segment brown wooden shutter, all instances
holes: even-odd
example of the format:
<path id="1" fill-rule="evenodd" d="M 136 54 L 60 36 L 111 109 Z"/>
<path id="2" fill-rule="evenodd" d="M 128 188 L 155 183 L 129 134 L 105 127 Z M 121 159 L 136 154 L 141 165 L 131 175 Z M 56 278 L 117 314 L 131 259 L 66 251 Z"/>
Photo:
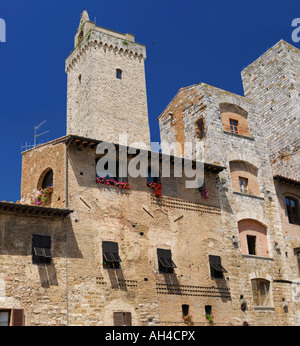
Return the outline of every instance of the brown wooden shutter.
<path id="1" fill-rule="evenodd" d="M 132 321 L 131 314 L 130 312 L 126 312 L 125 315 L 125 320 L 126 326 L 132 326 Z"/>
<path id="2" fill-rule="evenodd" d="M 24 326 L 24 310 L 22 309 L 13 309 L 12 312 L 12 326 Z"/>
<path id="3" fill-rule="evenodd" d="M 123 323 L 123 313 L 121 312 L 115 312 L 113 313 L 114 321 L 114 326 L 121 326 L 125 325 Z"/>

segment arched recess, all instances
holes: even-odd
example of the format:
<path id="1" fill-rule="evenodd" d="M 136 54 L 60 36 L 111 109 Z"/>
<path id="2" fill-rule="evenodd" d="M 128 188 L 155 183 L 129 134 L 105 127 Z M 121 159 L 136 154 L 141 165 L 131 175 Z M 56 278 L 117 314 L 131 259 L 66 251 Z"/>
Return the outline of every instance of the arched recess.
<path id="1" fill-rule="evenodd" d="M 242 108 L 234 104 L 228 103 L 220 103 L 219 108 L 220 106 L 220 110 L 223 127 L 223 130 L 232 133 L 250 137 L 250 134 L 248 124 L 248 112 Z"/>
<path id="2" fill-rule="evenodd" d="M 49 167 L 45 169 L 40 176 L 39 181 L 38 179 L 37 189 L 40 190 L 48 187 L 49 186 L 53 187 L 53 179 L 54 177 L 53 170 Z"/>
<path id="3" fill-rule="evenodd" d="M 237 161 L 231 161 L 229 162 L 231 178 L 232 182 L 233 191 L 252 195 L 256 196 L 260 195 L 259 189 L 258 176 L 258 169 L 254 166 L 247 162 L 243 161 L 235 160 Z"/>
<path id="4" fill-rule="evenodd" d="M 238 222 L 239 236 L 240 238 L 241 250 L 243 254 L 260 256 L 263 257 L 269 257 L 269 253 L 267 235 L 267 227 L 261 223 L 256 220 L 250 219 L 243 219 Z"/>

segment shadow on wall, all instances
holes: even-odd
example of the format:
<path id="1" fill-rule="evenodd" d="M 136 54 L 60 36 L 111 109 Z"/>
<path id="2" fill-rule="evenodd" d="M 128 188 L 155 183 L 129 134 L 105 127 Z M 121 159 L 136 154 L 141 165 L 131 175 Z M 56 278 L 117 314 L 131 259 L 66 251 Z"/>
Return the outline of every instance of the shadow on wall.
<path id="1" fill-rule="evenodd" d="M 25 216 L 13 213 L 8 213 L 1 216 L 0 223 L 0 255 L 7 256 L 19 256 L 25 258 L 13 264 L 20 267 L 20 271 L 24 271 L 24 263 L 28 266 L 38 266 L 38 270 L 42 287 L 58 286 L 58 281 L 56 271 L 56 265 L 60 265 L 58 260 L 67 258 L 83 258 L 82 254 L 78 246 L 74 233 L 70 217 L 62 218 L 48 217 L 33 215 Z M 51 236 L 51 245 L 52 259 L 50 264 L 32 264 L 33 247 L 32 240 L 34 235 Z M 68 235 L 68 249 L 66 241 L 66 232 Z M 65 259 L 63 265 L 65 269 Z"/>

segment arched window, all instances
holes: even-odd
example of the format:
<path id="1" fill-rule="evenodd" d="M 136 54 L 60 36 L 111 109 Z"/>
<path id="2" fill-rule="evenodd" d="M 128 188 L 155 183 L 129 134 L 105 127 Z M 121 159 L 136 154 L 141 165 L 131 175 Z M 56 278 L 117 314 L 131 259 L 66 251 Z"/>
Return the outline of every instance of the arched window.
<path id="1" fill-rule="evenodd" d="M 39 190 L 47 188 L 48 186 L 53 187 L 53 170 L 50 168 L 46 168 L 40 176 L 37 186 L 38 191 Z"/>
<path id="2" fill-rule="evenodd" d="M 271 305 L 270 300 L 270 292 L 269 294 L 270 286 L 270 282 L 266 280 L 262 279 L 252 279 L 251 282 L 253 296 L 253 300 L 254 306 L 269 306 Z"/>
<path id="3" fill-rule="evenodd" d="M 250 136 L 250 134 L 248 126 L 248 114 L 245 110 L 238 106 L 233 104 L 227 103 L 221 103 L 220 106 L 220 110 L 223 127 L 224 131 L 242 135 L 245 136 Z"/>
<path id="4" fill-rule="evenodd" d="M 259 191 L 258 176 L 257 178 L 258 173 L 258 169 L 252 165 L 248 164 L 247 162 L 239 161 L 230 161 L 230 169 L 233 191 L 236 192 L 258 196 L 259 196 Z"/>
<path id="5" fill-rule="evenodd" d="M 295 224 L 300 224 L 299 209 L 299 204 L 297 199 L 287 196 L 286 195 L 285 200 L 286 207 L 288 218 L 290 223 Z"/>
<path id="6" fill-rule="evenodd" d="M 120 69 L 116 69 L 116 78 L 118 79 L 122 79 L 122 70 Z"/>
<path id="7" fill-rule="evenodd" d="M 243 219 L 238 222 L 238 226 L 240 239 L 241 249 L 242 253 L 248 255 L 253 255 L 265 257 L 269 256 L 267 239 L 266 232 L 266 227 L 260 223 L 255 220 L 249 219 Z"/>
<path id="8" fill-rule="evenodd" d="M 53 171 L 51 168 L 46 174 L 43 180 L 42 185 L 42 189 L 44 189 L 50 186 L 52 187 L 53 185 Z"/>

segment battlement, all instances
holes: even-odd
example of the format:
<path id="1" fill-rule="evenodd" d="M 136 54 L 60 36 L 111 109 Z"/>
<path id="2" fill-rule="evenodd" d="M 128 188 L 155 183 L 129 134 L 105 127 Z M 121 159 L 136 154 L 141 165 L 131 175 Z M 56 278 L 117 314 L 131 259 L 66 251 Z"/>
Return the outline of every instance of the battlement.
<path id="1" fill-rule="evenodd" d="M 111 50 L 118 54 L 132 58 L 146 59 L 146 46 L 135 42 L 135 35 L 128 33 L 122 33 L 98 26 L 93 22 L 83 16 L 82 17 L 80 24 L 74 39 L 74 49 L 69 55 L 66 60 L 66 72 L 68 72 L 80 57 L 88 49 L 92 47 L 97 48 L 102 48 L 104 51 Z"/>

